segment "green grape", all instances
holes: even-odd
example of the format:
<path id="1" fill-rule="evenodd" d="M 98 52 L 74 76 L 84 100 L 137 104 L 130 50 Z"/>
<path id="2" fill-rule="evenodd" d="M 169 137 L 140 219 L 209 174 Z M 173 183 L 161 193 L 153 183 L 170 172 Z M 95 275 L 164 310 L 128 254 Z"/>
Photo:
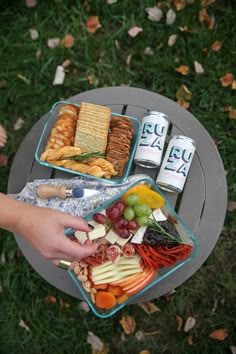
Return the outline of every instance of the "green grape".
<path id="1" fill-rule="evenodd" d="M 139 196 L 137 194 L 133 193 L 129 195 L 128 195 L 126 199 L 125 198 L 125 203 L 129 206 L 131 207 L 136 203 L 139 201 Z"/>
<path id="2" fill-rule="evenodd" d="M 150 216 L 152 213 L 152 208 L 147 205 L 146 206 L 145 216 Z"/>
<path id="3" fill-rule="evenodd" d="M 134 208 L 128 207 L 126 207 L 124 211 L 124 215 L 123 213 L 125 219 L 130 221 L 131 220 L 135 217 L 135 213 L 133 209 Z"/>
<path id="4" fill-rule="evenodd" d="M 133 208 L 136 215 L 137 216 L 146 216 L 147 214 L 147 205 L 141 203 L 137 203 L 135 204 L 134 204 Z"/>
<path id="5" fill-rule="evenodd" d="M 135 218 L 135 220 L 139 226 L 146 226 L 148 223 L 148 217 L 146 216 L 139 216 Z"/>

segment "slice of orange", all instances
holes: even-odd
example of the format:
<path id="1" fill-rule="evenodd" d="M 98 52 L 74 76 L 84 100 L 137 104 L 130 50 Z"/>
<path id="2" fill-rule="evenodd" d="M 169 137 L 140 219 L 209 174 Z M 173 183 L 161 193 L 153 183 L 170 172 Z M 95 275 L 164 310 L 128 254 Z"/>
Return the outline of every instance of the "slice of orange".
<path id="1" fill-rule="evenodd" d="M 152 190 L 147 186 L 143 184 L 141 184 L 131 188 L 123 195 L 122 200 L 124 203 L 127 197 L 127 196 L 134 193 L 138 195 L 139 197 L 139 203 L 142 203 L 147 205 L 153 209 L 157 209 L 162 207 L 165 205 L 165 201 L 163 197 L 158 193 Z"/>

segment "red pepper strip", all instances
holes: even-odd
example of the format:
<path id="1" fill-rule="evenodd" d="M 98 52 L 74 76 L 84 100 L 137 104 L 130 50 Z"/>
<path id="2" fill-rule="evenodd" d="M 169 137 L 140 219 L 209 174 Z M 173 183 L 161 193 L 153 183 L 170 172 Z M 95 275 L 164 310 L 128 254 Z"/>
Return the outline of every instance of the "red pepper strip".
<path id="1" fill-rule="evenodd" d="M 172 265 L 174 260 L 172 259 L 171 261 L 170 257 L 165 256 L 167 255 L 162 255 L 159 249 L 157 250 L 150 246 L 149 245 L 149 250 L 151 254 L 154 259 L 155 260 L 157 261 L 164 266 L 167 265 Z"/>

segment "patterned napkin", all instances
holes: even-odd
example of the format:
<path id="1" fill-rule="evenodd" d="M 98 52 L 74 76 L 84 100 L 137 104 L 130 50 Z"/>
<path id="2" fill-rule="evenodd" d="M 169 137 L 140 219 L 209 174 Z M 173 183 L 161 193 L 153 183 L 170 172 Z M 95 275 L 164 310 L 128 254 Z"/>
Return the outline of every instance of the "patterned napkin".
<path id="1" fill-rule="evenodd" d="M 21 192 L 18 194 L 8 194 L 14 199 L 36 206 L 49 208 L 62 211 L 77 216 L 84 217 L 94 209 L 99 207 L 112 198 L 139 180 L 146 178 L 150 179 L 149 175 L 140 174 L 129 176 L 123 184 L 112 184 L 97 180 L 81 177 L 75 177 L 71 179 L 44 179 L 36 180 L 32 182 L 28 182 Z M 55 197 L 44 199 L 39 198 L 36 194 L 37 188 L 40 184 L 56 185 L 58 186 L 65 185 L 70 189 L 78 187 L 84 188 L 95 189 L 101 192 L 96 195 L 84 198 L 70 198 L 62 199 Z"/>

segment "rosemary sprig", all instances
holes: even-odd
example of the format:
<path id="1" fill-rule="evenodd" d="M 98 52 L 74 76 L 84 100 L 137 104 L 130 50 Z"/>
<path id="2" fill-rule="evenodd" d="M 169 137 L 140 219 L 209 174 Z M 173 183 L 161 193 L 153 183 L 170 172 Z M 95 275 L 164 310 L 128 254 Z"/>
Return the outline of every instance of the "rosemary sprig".
<path id="1" fill-rule="evenodd" d="M 163 228 L 157 221 L 153 219 L 149 219 L 148 225 L 147 225 L 149 229 L 154 230 L 152 231 L 161 232 L 162 234 L 164 239 L 168 240 L 169 242 L 173 242 L 184 243 L 181 238 L 177 235 L 174 236 L 172 235 Z"/>
<path id="2" fill-rule="evenodd" d="M 96 157 L 99 158 L 103 158 L 106 156 L 102 153 L 98 152 L 93 152 L 89 153 L 84 153 L 80 155 L 68 156 L 70 157 L 64 157 L 61 159 L 59 160 L 73 160 L 77 161 L 88 160 L 90 158 Z"/>

